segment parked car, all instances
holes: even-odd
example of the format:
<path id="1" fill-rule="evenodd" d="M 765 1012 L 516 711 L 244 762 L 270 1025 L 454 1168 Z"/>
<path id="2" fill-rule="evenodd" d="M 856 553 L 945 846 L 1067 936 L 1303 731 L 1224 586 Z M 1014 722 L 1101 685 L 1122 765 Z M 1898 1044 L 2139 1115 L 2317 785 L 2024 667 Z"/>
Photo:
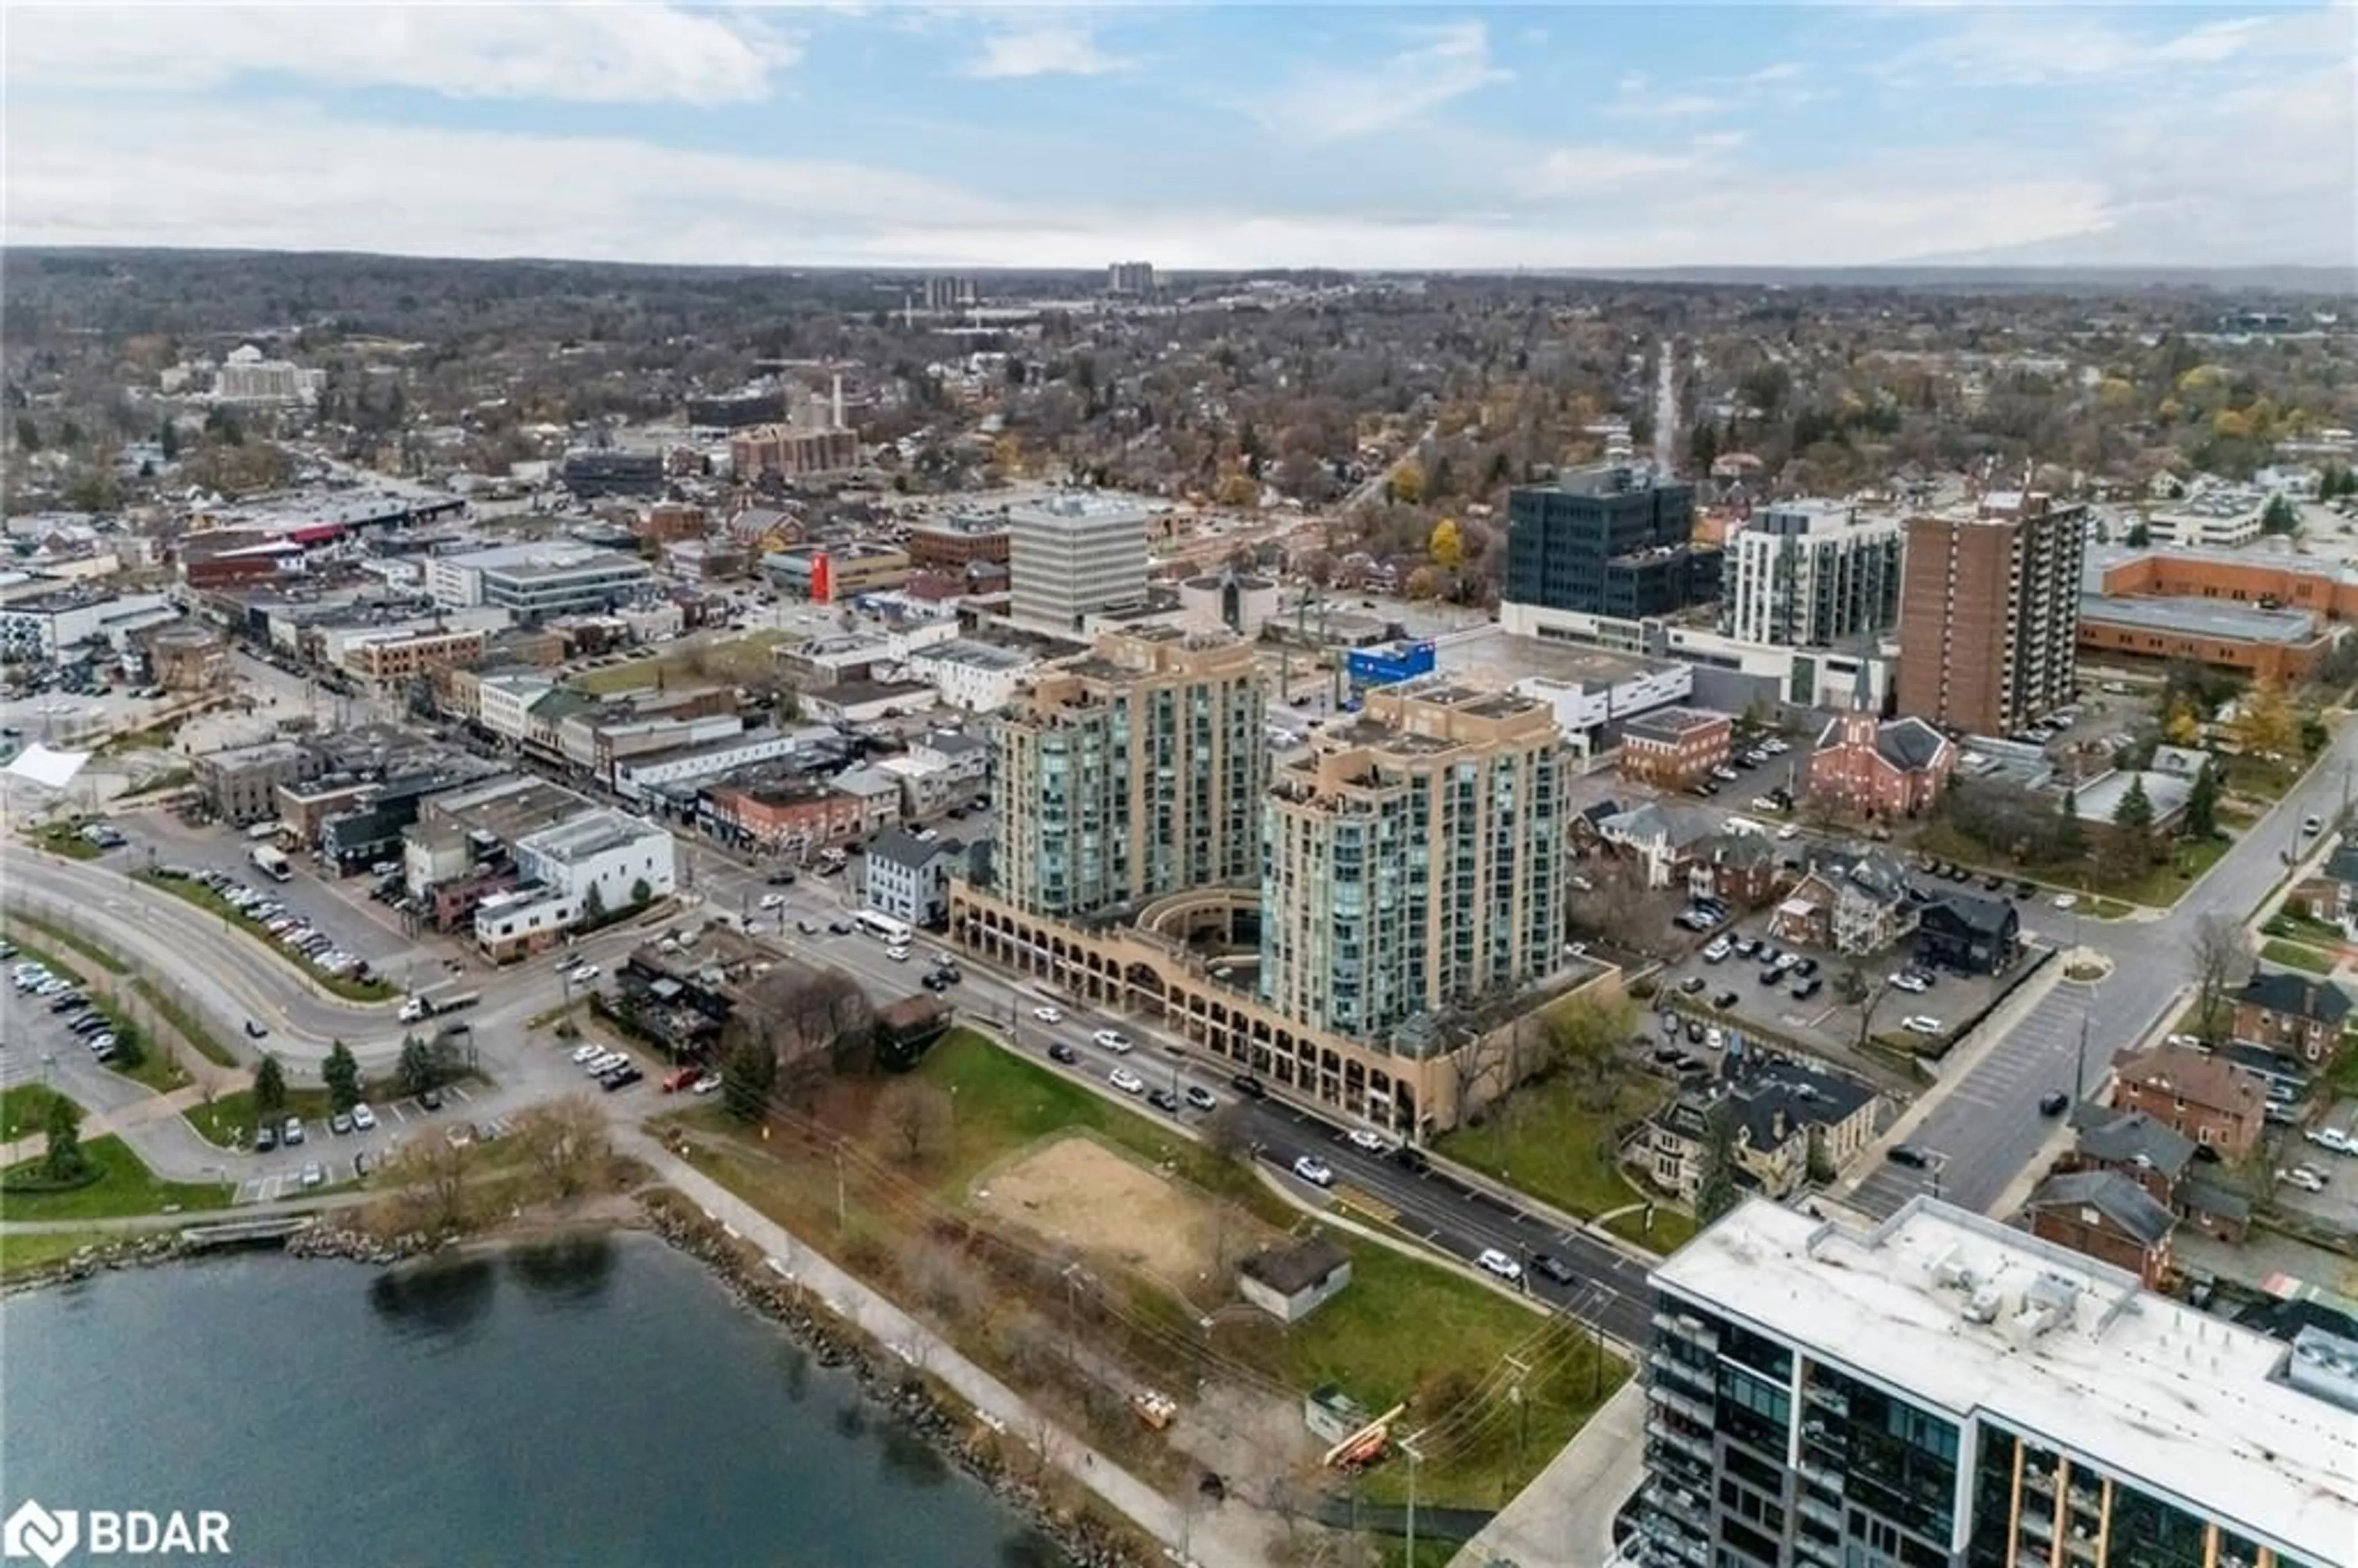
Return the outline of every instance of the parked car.
<path id="1" fill-rule="evenodd" d="M 290 1116 L 285 1119 L 281 1131 L 281 1142 L 289 1147 L 300 1146 L 305 1141 L 305 1131 L 303 1123 L 299 1118 Z"/>
<path id="2" fill-rule="evenodd" d="M 2308 1141 L 2339 1154 L 2346 1155 L 2358 1154 L 2358 1141 L 2341 1130 L 2330 1126 L 2312 1129 L 2304 1133 Z"/>
<path id="3" fill-rule="evenodd" d="M 1292 1164 L 1293 1173 L 1301 1179 L 1322 1188 L 1331 1186 L 1334 1180 L 1333 1169 L 1311 1155 L 1303 1154 L 1296 1158 Z"/>
<path id="4" fill-rule="evenodd" d="M 363 1102 L 355 1104 L 351 1113 L 351 1119 L 354 1129 L 361 1131 L 373 1130 L 377 1125 L 377 1120 L 371 1107 Z"/>
<path id="5" fill-rule="evenodd" d="M 1898 1143 L 1891 1146 L 1887 1152 L 1886 1157 L 1890 1162 L 1912 1168 L 1926 1168 L 1930 1163 L 1930 1157 L 1927 1152 L 1913 1145 L 1906 1143 Z"/>
<path id="6" fill-rule="evenodd" d="M 1937 1035 L 1942 1033 L 1943 1025 L 1941 1020 L 1928 1015 L 1912 1015 L 1903 1020 L 1902 1027 L 1909 1032 L 1928 1035 Z"/>
<path id="7" fill-rule="evenodd" d="M 300 1173 L 300 1184 L 306 1189 L 322 1186 L 325 1178 L 324 1168 L 319 1162 L 310 1162 L 304 1164 Z"/>
<path id="8" fill-rule="evenodd" d="M 1682 982 L 1679 989 L 1684 994 L 1692 995 L 1699 993 L 1704 989 L 1706 982 L 1702 976 L 1691 976 Z"/>
<path id="9" fill-rule="evenodd" d="M 2061 1115 L 2070 1105 L 2070 1097 L 2068 1093 L 2061 1089 L 2050 1091 L 2041 1096 L 2038 1103 L 2038 1109 L 2041 1116 L 2050 1117 Z"/>
<path id="10" fill-rule="evenodd" d="M 254 1131 L 252 1148 L 257 1153 L 273 1152 L 278 1147 L 278 1136 L 276 1128 L 273 1125 L 265 1123 L 257 1126 Z"/>
<path id="11" fill-rule="evenodd" d="M 339 1111 L 332 1114 L 330 1119 L 330 1126 L 331 1133 L 339 1136 L 350 1134 L 354 1129 L 353 1119 L 349 1112 Z"/>
<path id="12" fill-rule="evenodd" d="M 1808 1000 L 1819 993 L 1823 988 L 1823 978 L 1812 976 L 1797 980 L 1790 989 L 1789 995 L 1798 1000 Z"/>
<path id="13" fill-rule="evenodd" d="M 1910 994 L 1920 994 L 1930 989 L 1929 985 L 1923 977 L 1911 971 L 1903 971 L 1892 976 L 1890 981 L 1893 988 Z"/>
<path id="14" fill-rule="evenodd" d="M 2278 1180 L 2310 1193 L 2322 1193 L 2327 1184 L 2321 1174 L 2308 1167 L 2302 1166 L 2277 1172 Z"/>
<path id="15" fill-rule="evenodd" d="M 429 1087 L 421 1092 L 417 1097 L 418 1104 L 423 1110 L 430 1112 L 439 1110 L 444 1103 L 442 1094 L 438 1088 Z"/>
<path id="16" fill-rule="evenodd" d="M 1230 1086 L 1239 1093 L 1249 1098 L 1259 1099 L 1266 1098 L 1268 1091 L 1266 1086 L 1257 1077 L 1250 1074 L 1239 1073 L 1229 1078 Z"/>
<path id="17" fill-rule="evenodd" d="M 1715 938 L 1702 950 L 1702 957 L 1706 963 L 1716 964 L 1727 958 L 1733 950 L 1733 946 L 1725 935 Z"/>
<path id="18" fill-rule="evenodd" d="M 1178 1097 L 1165 1088 L 1158 1087 L 1148 1092 L 1147 1098 L 1149 1104 L 1157 1109 L 1174 1116 L 1180 1113 L 1181 1102 Z"/>

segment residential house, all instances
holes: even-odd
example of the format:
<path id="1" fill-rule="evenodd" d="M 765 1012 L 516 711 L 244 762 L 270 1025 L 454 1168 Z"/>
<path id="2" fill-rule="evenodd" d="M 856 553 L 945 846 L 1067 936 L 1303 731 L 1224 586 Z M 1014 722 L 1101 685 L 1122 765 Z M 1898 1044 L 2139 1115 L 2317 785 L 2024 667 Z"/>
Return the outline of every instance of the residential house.
<path id="1" fill-rule="evenodd" d="M 2110 1170 L 2135 1181 L 2148 1195 L 2210 1237 L 2231 1243 L 2240 1243 L 2248 1229 L 2251 1204 L 2247 1196 L 2205 1175 L 2213 1162 L 2199 1156 L 2197 1144 L 2140 1111 L 2120 1109 L 2085 1099 L 2071 1107 L 2070 1123 L 2075 1134 L 2075 1146 L 2059 1160 L 2052 1174 L 2086 1170 Z"/>
<path id="2" fill-rule="evenodd" d="M 2255 972 L 2234 996 L 2233 1033 L 2235 1040 L 2260 1045 L 2314 1065 L 2330 1062 L 2339 1050 L 2351 1011 L 2351 997 L 2331 982 L 2295 972 L 2261 969 Z"/>
<path id="3" fill-rule="evenodd" d="M 1651 888 L 1671 888 L 1701 855 L 1701 847 L 1719 831 L 1717 825 L 1706 814 L 1649 803 L 1606 817 L 1595 825 L 1599 841 L 1634 857 L 1643 868 L 1645 884 Z"/>
<path id="4" fill-rule="evenodd" d="M 1968 974 L 1993 975 L 2009 968 L 2020 955 L 2020 919 L 2015 905 L 2008 900 L 1956 892 L 1936 898 L 1919 908 L 1915 935 L 1915 950 L 1920 963 Z"/>
<path id="5" fill-rule="evenodd" d="M 2172 1212 L 2126 1175 L 2110 1170 L 2090 1170 L 2049 1177 L 2037 1187 L 2025 1206 L 2024 1219 L 2032 1235 L 2136 1273 L 2148 1290 L 2160 1290 L 2172 1273 L 2170 1238 L 2176 1224 Z"/>
<path id="6" fill-rule="evenodd" d="M 2358 843 L 2344 838 L 2319 868 L 2295 885 L 2287 901 L 2288 907 L 2307 914 L 2309 917 L 2348 927 L 2358 914 Z"/>
<path id="7" fill-rule="evenodd" d="M 1710 778 L 1713 768 L 1725 766 L 1732 748 L 1733 721 L 1726 714 L 1671 706 L 1628 720 L 1623 726 L 1618 765 L 1622 775 L 1663 789 L 1686 789 Z"/>
<path id="8" fill-rule="evenodd" d="M 1771 916 L 1770 930 L 1775 940 L 1791 946 L 1828 948 L 1847 955 L 1865 955 L 1884 951 L 1914 929 L 1920 906 L 1903 866 L 1887 855 L 1870 850 L 1832 855 L 1815 862 Z"/>
<path id="9" fill-rule="evenodd" d="M 1808 762 L 1803 795 L 1814 806 L 1860 817 L 1877 819 L 1918 816 L 1931 807 L 1953 774 L 1960 755 L 1956 744 L 1924 719 L 1911 716 L 1883 723 L 1871 712 L 1855 711 L 1838 715 L 1821 730 Z"/>
<path id="10" fill-rule="evenodd" d="M 1814 1141 L 1823 1168 L 1837 1173 L 1856 1157 L 1875 1135 L 1879 1096 L 1859 1080 L 1774 1057 L 1758 1056 L 1729 1063 L 1730 1078 L 1711 1090 L 1684 1093 L 1649 1120 L 1642 1133 L 1629 1143 L 1625 1158 L 1657 1188 L 1693 1204 L 1703 1179 L 1714 1108 L 1721 1107 L 1731 1119 L 1738 1180 L 1771 1197 L 1788 1197 L 1810 1180 L 1810 1155 Z"/>
<path id="11" fill-rule="evenodd" d="M 1779 872 L 1779 860 L 1774 841 L 1759 833 L 1721 833 L 1699 843 L 1686 871 L 1690 896 L 1719 898 L 1736 909 L 1757 909 L 1768 903 L 1774 894 Z"/>
<path id="12" fill-rule="evenodd" d="M 2212 1147 L 2228 1162 L 2242 1160 L 2255 1149 L 2263 1131 L 2266 1092 L 2258 1077 L 2216 1056 L 2180 1047 L 2161 1046 L 2140 1052 L 2124 1052 L 2115 1058 L 2113 1103 L 2116 1108 L 2139 1110 L 2197 1143 Z"/>

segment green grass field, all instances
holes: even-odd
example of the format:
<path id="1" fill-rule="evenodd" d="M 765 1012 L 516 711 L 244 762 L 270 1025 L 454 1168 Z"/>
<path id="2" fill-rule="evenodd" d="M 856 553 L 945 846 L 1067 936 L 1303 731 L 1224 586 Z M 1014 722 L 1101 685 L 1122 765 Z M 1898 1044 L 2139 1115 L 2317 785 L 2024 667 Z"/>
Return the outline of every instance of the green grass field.
<path id="1" fill-rule="evenodd" d="M 211 1104 L 191 1107 L 185 1118 L 198 1133 L 215 1145 L 226 1148 L 250 1147 L 256 1119 L 252 1088 L 217 1097 Z M 280 1115 L 294 1115 L 308 1120 L 324 1119 L 330 1112 L 330 1096 L 325 1089 L 289 1089 L 287 1110 Z"/>
<path id="2" fill-rule="evenodd" d="M 51 1102 L 66 1098 L 43 1084 L 25 1083 L 0 1090 L 0 1143 L 12 1142 L 19 1139 L 40 1134 L 43 1130 Z"/>
<path id="3" fill-rule="evenodd" d="M 224 1184 L 181 1184 L 157 1180 L 120 1137 L 107 1136 L 84 1143 L 84 1152 L 103 1168 L 103 1176 L 92 1184 L 60 1193 L 38 1194 L 0 1193 L 0 1218 L 21 1221 L 67 1220 L 116 1217 L 162 1212 L 215 1209 L 229 1206 L 233 1188 Z M 1 1176 L 38 1168 L 38 1159 L 10 1167 Z"/>
<path id="4" fill-rule="evenodd" d="M 2283 938 L 2269 938 L 2261 946 L 2259 957 L 2270 963 L 2319 975 L 2330 975 L 2337 966 L 2334 957 Z"/>
<path id="5" fill-rule="evenodd" d="M 1648 1196 L 1624 1175 L 1616 1158 L 1616 1131 L 1652 1112 L 1671 1096 L 1669 1084 L 1631 1071 L 1612 1086 L 1612 1101 L 1602 1109 L 1593 1108 L 1584 1098 L 1584 1087 L 1563 1074 L 1517 1089 L 1480 1127 L 1464 1128 L 1443 1136 L 1436 1148 L 1449 1158 L 1516 1186 L 1578 1217 L 1588 1218 L 1644 1200 Z M 1671 1223 L 1658 1208 L 1656 1231 L 1667 1238 Z"/>

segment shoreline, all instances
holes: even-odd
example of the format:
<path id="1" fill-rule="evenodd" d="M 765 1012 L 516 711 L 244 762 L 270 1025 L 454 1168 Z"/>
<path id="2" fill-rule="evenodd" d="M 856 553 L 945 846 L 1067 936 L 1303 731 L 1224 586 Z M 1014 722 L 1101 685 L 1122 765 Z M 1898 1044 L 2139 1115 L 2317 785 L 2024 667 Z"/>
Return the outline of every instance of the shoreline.
<path id="1" fill-rule="evenodd" d="M 512 1215 L 480 1232 L 438 1243 L 417 1232 L 385 1239 L 322 1221 L 291 1236 L 277 1250 L 291 1260 L 351 1261 L 387 1271 L 417 1268 L 586 1237 L 647 1235 L 702 1266 L 742 1308 L 772 1322 L 821 1368 L 848 1374 L 859 1392 L 1017 1514 L 1076 1568 L 1145 1568 L 1161 1555 L 1125 1521 L 1109 1522 L 1090 1502 L 1069 1508 L 1050 1493 L 1043 1464 L 1027 1477 L 1010 1461 L 1025 1452 L 1021 1440 L 992 1426 L 923 1371 L 900 1361 L 768 1269 L 675 1190 L 658 1186 L 630 1194 L 606 1194 L 561 1213 L 544 1207 Z M 129 1234 L 0 1284 L 0 1297 L 87 1281 L 103 1273 L 193 1260 L 240 1249 L 190 1248 L 177 1226 Z"/>

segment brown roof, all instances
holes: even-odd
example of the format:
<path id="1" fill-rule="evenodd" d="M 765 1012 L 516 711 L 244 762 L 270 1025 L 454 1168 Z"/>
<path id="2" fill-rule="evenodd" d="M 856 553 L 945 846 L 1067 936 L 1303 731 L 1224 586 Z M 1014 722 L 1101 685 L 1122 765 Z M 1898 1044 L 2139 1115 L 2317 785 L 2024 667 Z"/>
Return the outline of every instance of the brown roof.
<path id="1" fill-rule="evenodd" d="M 2264 1103 L 2265 1088 L 2257 1077 L 2233 1064 L 2212 1055 L 2179 1047 L 2162 1046 L 2141 1052 L 2124 1052 L 2114 1060 L 2116 1076 L 2125 1084 L 2169 1094 L 2199 1106 L 2237 1112 L 2258 1110 Z"/>
<path id="2" fill-rule="evenodd" d="M 1239 1266 L 1242 1272 L 1282 1295 L 1291 1297 L 1323 1281 L 1338 1268 L 1347 1266 L 1350 1259 L 1336 1244 L 1320 1238 L 1298 1244 L 1266 1250 L 1249 1257 Z"/>

